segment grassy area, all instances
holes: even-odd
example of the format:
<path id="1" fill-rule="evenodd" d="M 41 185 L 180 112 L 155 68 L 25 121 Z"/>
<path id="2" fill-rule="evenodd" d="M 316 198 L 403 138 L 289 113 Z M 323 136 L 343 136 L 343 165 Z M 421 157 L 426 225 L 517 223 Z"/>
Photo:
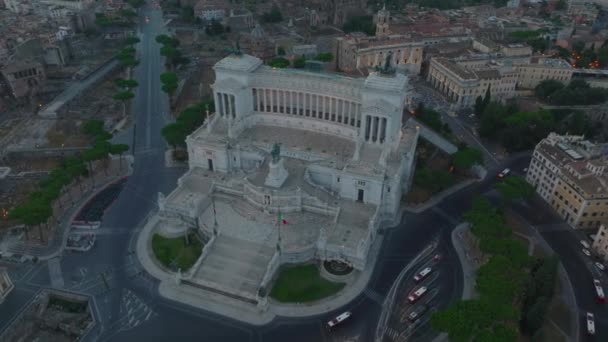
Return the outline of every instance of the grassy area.
<path id="1" fill-rule="evenodd" d="M 189 243 L 187 246 L 184 237 L 172 238 L 166 238 L 157 234 L 154 235 L 152 241 L 152 247 L 155 256 L 165 267 L 172 268 L 178 268 L 184 271 L 188 270 L 196 261 L 201 254 L 202 250 L 203 244 L 194 233 L 189 234 Z"/>
<path id="2" fill-rule="evenodd" d="M 281 270 L 279 275 L 274 285 L 270 294 L 271 297 L 281 302 L 310 302 L 324 298 L 334 294 L 341 290 L 346 285 L 343 283 L 337 283 L 331 282 L 321 277 L 317 265 L 298 265 L 290 267 Z"/>

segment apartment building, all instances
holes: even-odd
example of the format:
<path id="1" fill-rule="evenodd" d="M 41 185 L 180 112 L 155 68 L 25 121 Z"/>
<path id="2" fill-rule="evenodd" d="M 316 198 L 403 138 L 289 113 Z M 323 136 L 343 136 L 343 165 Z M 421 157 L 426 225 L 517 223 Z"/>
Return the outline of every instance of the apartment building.
<path id="1" fill-rule="evenodd" d="M 556 80 L 568 85 L 572 77 L 574 69 L 569 63 L 561 59 L 551 58 L 533 58 L 530 64 L 517 65 L 518 76 L 519 75 L 517 84 L 518 88 L 531 89 L 535 88 L 540 83 L 545 80 Z"/>
<path id="2" fill-rule="evenodd" d="M 512 67 L 494 63 L 487 64 L 483 67 L 473 68 L 468 68 L 450 59 L 441 57 L 436 57 L 431 59 L 427 79 L 434 88 L 445 96 L 448 101 L 455 103 L 456 107 L 461 108 L 473 106 L 478 96 L 484 96 L 489 87 L 491 91 L 492 98 L 499 101 L 508 99 L 514 96 L 517 79 L 517 71 Z"/>
<path id="3" fill-rule="evenodd" d="M 561 136 L 552 132 L 548 137 L 542 140 L 536 147 L 525 179 L 535 187 L 537 193 L 569 224 L 574 228 L 587 229 L 596 228 L 608 220 L 608 179 L 605 171 L 608 164 L 605 145 L 598 145 L 585 140 L 583 136 Z"/>

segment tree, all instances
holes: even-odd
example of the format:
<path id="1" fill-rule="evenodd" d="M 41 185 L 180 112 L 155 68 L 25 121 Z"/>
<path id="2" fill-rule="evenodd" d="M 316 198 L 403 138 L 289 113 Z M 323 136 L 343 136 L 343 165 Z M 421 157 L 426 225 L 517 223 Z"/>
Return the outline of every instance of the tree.
<path id="1" fill-rule="evenodd" d="M 491 100 L 491 94 L 490 85 L 488 85 L 488 86 L 485 93 L 483 100 L 483 106 L 484 110 L 486 109 Z"/>
<path id="2" fill-rule="evenodd" d="M 542 80 L 535 88 L 535 94 L 538 98 L 543 99 L 548 99 L 553 94 L 557 91 L 562 89 L 565 87 L 564 84 L 556 80 Z"/>
<path id="3" fill-rule="evenodd" d="M 212 19 L 209 24 L 205 27 L 205 31 L 207 35 L 212 36 L 218 35 L 223 33 L 226 32 L 226 28 L 218 21 L 214 19 Z"/>
<path id="4" fill-rule="evenodd" d="M 126 109 L 127 101 L 131 100 L 135 95 L 131 91 L 125 90 L 127 91 L 122 91 L 117 93 L 113 95 L 113 99 L 121 102 L 123 106 L 123 115 L 126 115 Z"/>
<path id="5" fill-rule="evenodd" d="M 114 80 L 114 82 L 116 85 L 116 86 L 125 90 L 130 90 L 138 86 L 138 82 L 136 80 L 130 79 L 126 79 L 118 78 Z"/>
<path id="6" fill-rule="evenodd" d="M 483 156 L 480 150 L 473 148 L 468 148 L 468 147 L 458 151 L 452 155 L 452 160 L 453 164 L 457 169 L 466 170 L 470 168 L 476 164 L 483 164 Z"/>
<path id="7" fill-rule="evenodd" d="M 160 79 L 161 83 L 176 83 L 178 82 L 178 78 L 176 73 L 174 72 L 164 72 L 160 75 Z"/>
<path id="8" fill-rule="evenodd" d="M 484 110 L 484 106 L 483 99 L 480 95 L 476 99 L 474 107 L 474 112 L 477 117 L 481 117 L 482 114 Z"/>
<path id="9" fill-rule="evenodd" d="M 306 63 L 306 58 L 303 56 L 299 56 L 301 57 L 298 57 L 293 60 L 293 64 L 294 68 L 296 68 L 301 69 L 305 67 Z"/>
<path id="10" fill-rule="evenodd" d="M 162 128 L 161 133 L 164 138 L 170 146 L 171 145 L 175 150 L 179 146 L 185 146 L 185 141 L 186 129 L 183 124 L 177 122 L 169 124 Z"/>
<path id="11" fill-rule="evenodd" d="M 282 56 L 284 56 L 286 53 L 285 48 L 282 46 L 278 46 L 277 51 L 277 55 Z"/>
<path id="12" fill-rule="evenodd" d="M 528 199 L 533 196 L 535 191 L 532 185 L 529 184 L 523 177 L 515 176 L 511 176 L 504 179 L 504 180 L 496 185 L 497 190 L 501 193 L 504 202 L 507 204 L 511 203 L 515 200 L 524 199 Z"/>
<path id="13" fill-rule="evenodd" d="M 80 190 L 82 191 L 81 176 L 86 175 L 87 171 L 87 168 L 85 164 L 82 159 L 74 157 L 68 157 L 64 162 L 64 166 L 67 172 L 71 178 L 75 178 L 78 182 Z"/>
<path id="14" fill-rule="evenodd" d="M 163 45 L 167 45 L 177 48 L 180 44 L 180 43 L 179 39 L 175 38 L 172 37 L 165 34 L 161 34 L 161 35 L 156 36 L 155 41 Z"/>
<path id="15" fill-rule="evenodd" d="M 126 46 L 127 45 L 131 46 L 140 42 L 140 39 L 137 37 L 131 36 L 126 38 L 125 38 L 124 42 Z"/>
<path id="16" fill-rule="evenodd" d="M 119 12 L 121 16 L 130 21 L 135 17 L 137 16 L 137 14 L 134 10 L 124 8 L 119 11 Z"/>
<path id="17" fill-rule="evenodd" d="M 314 59 L 318 61 L 327 62 L 331 62 L 333 59 L 333 54 L 329 52 L 327 53 L 321 53 L 317 55 Z"/>
<path id="18" fill-rule="evenodd" d="M 105 27 L 109 26 L 113 24 L 113 21 L 103 13 L 95 13 L 95 24 L 101 27 Z"/>
<path id="19" fill-rule="evenodd" d="M 577 54 L 581 54 L 583 51 L 585 47 L 585 43 L 582 41 L 576 41 L 572 43 L 572 47 L 573 51 L 577 53 Z"/>
<path id="20" fill-rule="evenodd" d="M 90 119 L 92 120 L 88 120 L 82 125 L 83 132 L 87 135 L 91 137 L 95 137 L 99 135 L 103 132 L 104 132 L 104 123 L 102 120 Z"/>
<path id="21" fill-rule="evenodd" d="M 370 36 L 375 36 L 375 26 L 373 21 L 373 17 L 369 15 L 359 16 L 352 17 L 344 24 L 342 28 L 344 32 L 348 33 L 355 32 L 363 32 Z"/>
<path id="22" fill-rule="evenodd" d="M 119 167 L 121 171 L 122 169 L 122 165 L 123 153 L 129 150 L 129 145 L 125 144 L 112 144 L 110 147 L 110 153 L 115 155 L 116 154 L 120 155 L 119 156 Z"/>
<path id="23" fill-rule="evenodd" d="M 185 22 L 189 23 L 193 23 L 195 19 L 194 12 L 193 8 L 189 6 L 183 6 L 185 7 L 181 7 L 180 14 L 181 19 Z"/>
<path id="24" fill-rule="evenodd" d="M 286 59 L 281 57 L 275 57 L 277 58 L 273 58 L 269 63 L 270 66 L 276 68 L 285 68 L 289 66 L 290 64 L 289 60 Z"/>
<path id="25" fill-rule="evenodd" d="M 262 17 L 262 21 L 268 23 L 274 23 L 279 22 L 283 20 L 282 14 L 280 10 L 276 4 L 273 4 L 273 5 L 270 11 L 263 14 Z"/>
<path id="26" fill-rule="evenodd" d="M 145 4 L 145 0 L 127 0 L 128 4 L 135 8 L 139 8 L 140 7 L 144 4 Z"/>
<path id="27" fill-rule="evenodd" d="M 567 8 L 567 4 L 565 0 L 558 0 L 556 4 L 555 5 L 555 9 L 558 10 L 565 10 Z"/>

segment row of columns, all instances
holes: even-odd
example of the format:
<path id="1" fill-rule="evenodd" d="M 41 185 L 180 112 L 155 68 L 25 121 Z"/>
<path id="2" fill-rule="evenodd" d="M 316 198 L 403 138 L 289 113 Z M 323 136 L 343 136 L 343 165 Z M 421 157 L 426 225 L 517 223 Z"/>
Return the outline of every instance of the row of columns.
<path id="1" fill-rule="evenodd" d="M 387 118 L 378 116 L 366 115 L 365 120 L 365 125 L 364 138 L 366 142 L 370 143 L 374 143 L 381 144 L 385 142 L 388 123 Z"/>
<path id="2" fill-rule="evenodd" d="M 216 109 L 220 116 L 232 118 L 236 118 L 235 96 L 232 94 L 217 92 L 216 91 L 215 96 Z"/>
<path id="3" fill-rule="evenodd" d="M 356 127 L 360 127 L 360 104 L 350 101 L 328 96 L 303 92 L 262 88 L 252 89 L 254 111 L 258 112 L 288 114 L 310 117 L 317 119 L 335 122 Z"/>
<path id="4" fill-rule="evenodd" d="M 430 70 L 427 80 L 431 83 L 432 87 L 436 89 L 447 97 L 448 100 L 456 102 L 458 104 L 462 104 L 462 96 L 454 90 L 459 86 L 453 82 L 445 77 L 440 77 L 435 70 Z"/>

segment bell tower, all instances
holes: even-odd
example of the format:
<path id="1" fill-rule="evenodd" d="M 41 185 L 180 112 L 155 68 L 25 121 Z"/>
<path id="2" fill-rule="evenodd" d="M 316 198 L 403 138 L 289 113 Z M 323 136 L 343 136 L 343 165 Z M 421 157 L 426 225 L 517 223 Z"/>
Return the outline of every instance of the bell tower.
<path id="1" fill-rule="evenodd" d="M 384 37 L 389 35 L 389 26 L 390 12 L 386 9 L 385 4 L 382 9 L 378 11 L 378 12 L 376 16 L 376 37 Z"/>

